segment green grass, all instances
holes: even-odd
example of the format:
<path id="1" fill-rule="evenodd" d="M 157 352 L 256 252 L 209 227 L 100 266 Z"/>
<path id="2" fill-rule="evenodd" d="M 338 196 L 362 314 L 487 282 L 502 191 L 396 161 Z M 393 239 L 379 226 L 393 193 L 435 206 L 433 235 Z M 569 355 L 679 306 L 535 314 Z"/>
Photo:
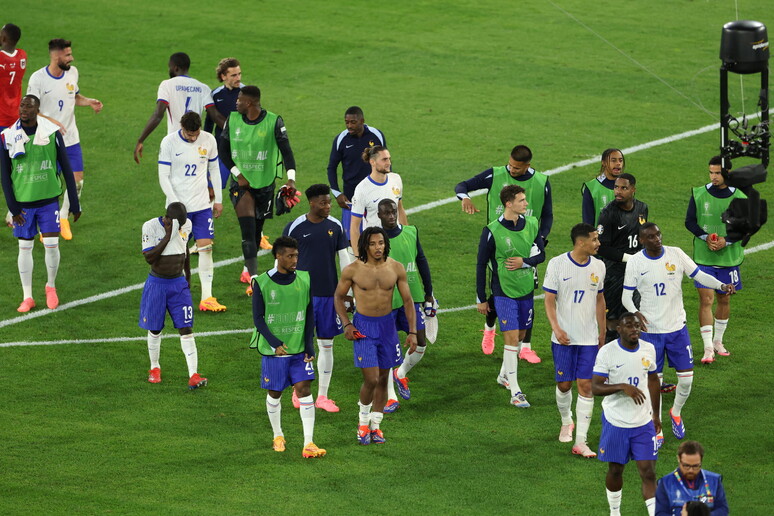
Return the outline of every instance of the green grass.
<path id="1" fill-rule="evenodd" d="M 354 103 L 364 108 L 367 121 L 386 133 L 396 170 L 404 177 L 406 208 L 452 196 L 455 183 L 504 161 L 515 143 L 531 146 L 534 166 L 543 171 L 592 157 L 611 146 L 625 148 L 717 122 L 720 28 L 736 16 L 732 2 L 507 2 L 500 0 L 449 3 L 396 1 L 373 9 L 363 4 L 299 2 L 191 6 L 190 2 L 99 2 L 76 0 L 59 14 L 39 0 L 4 6 L 4 18 L 21 26 L 31 72 L 47 64 L 46 43 L 52 37 L 72 38 L 82 93 L 105 102 L 102 114 L 78 107 L 77 116 L 86 162 L 83 218 L 74 225 L 75 240 L 62 243 L 62 261 L 57 286 L 63 304 L 143 282 L 148 269 L 139 252 L 141 223 L 163 212 L 164 198 L 157 183 L 155 157 L 165 124 L 146 141 L 142 166 L 131 161 L 133 145 L 151 112 L 169 54 L 185 50 L 192 58 L 191 74 L 213 86 L 214 67 L 220 58 L 233 55 L 242 61 L 243 81 L 261 86 L 264 106 L 284 116 L 298 164 L 299 187 L 323 181 L 332 138 L 343 129 L 343 111 Z M 355 444 L 356 393 L 360 382 L 347 341 L 336 339 L 336 364 L 331 393 L 343 409 L 340 414 L 317 413 L 316 442 L 330 451 L 325 460 L 301 460 L 301 424 L 286 398 L 283 421 L 290 448 L 282 455 L 272 452 L 257 356 L 246 349 L 246 333 L 197 338 L 201 369 L 211 385 L 193 394 L 185 390 L 185 365 L 174 334 L 162 344 L 163 384 L 146 383 L 147 353 L 143 340 L 0 348 L 0 443 L 0 513 L 61 513 L 443 513 L 581 515 L 605 513 L 604 464 L 571 457 L 568 446 L 555 441 L 559 425 L 548 344 L 550 332 L 539 301 L 533 341 L 545 362 L 521 367 L 520 382 L 534 407 L 522 412 L 507 406 L 508 396 L 495 382 L 500 355 L 483 356 L 479 348 L 481 319 L 472 309 L 440 315 L 441 336 L 411 375 L 413 398 L 385 420 L 386 446 L 361 448 Z M 738 514 L 768 514 L 765 486 L 771 484 L 770 354 L 767 345 L 773 251 L 750 254 L 743 267 L 744 291 L 733 299 L 727 342 L 734 355 L 697 370 L 693 393 L 684 411 L 689 436 L 706 445 L 705 467 L 724 474 L 731 507 Z M 714 131 L 627 155 L 627 170 L 638 177 L 638 197 L 650 205 L 651 219 L 661 224 L 666 243 L 690 250 L 690 235 L 682 226 L 690 188 L 707 182 L 706 163 L 720 141 Z M 443 309 L 472 305 L 476 246 L 484 215 L 466 216 L 454 202 L 409 216 L 420 231 Z M 0 328 L 1 342 L 144 337 L 136 324 L 140 289 Z M 569 228 L 580 219 L 580 184 L 596 174 L 596 164 L 552 175 L 555 220 L 549 256 L 568 250 Z M 196 315 L 196 333 L 250 328 L 250 304 L 237 280 L 239 263 L 216 270 L 215 293 L 229 312 Z M 16 242 L 9 230 L 0 230 L 1 320 L 14 319 L 21 295 L 16 272 Z M 216 261 L 240 255 L 239 233 L 233 210 L 228 206 L 217 225 Z M 626 468 L 623 514 L 643 514 L 636 468 Z M 696 353 L 700 353 L 695 290 L 685 281 L 685 304 Z M 760 0 L 740 4 L 739 18 L 765 21 L 767 3 Z M 675 466 L 676 441 L 668 436 L 656 473 L 663 476 Z M 36 244 L 35 297 L 41 306 L 45 276 L 42 246 Z M 759 83 L 757 76 L 744 78 L 745 105 L 749 114 Z M 730 95 L 737 111 L 743 102 L 738 76 L 732 76 Z M 290 218 L 271 220 L 265 232 L 275 237 Z M 754 237 L 753 245 L 774 240 L 771 224 Z M 589 438 L 595 446 L 599 432 L 599 402 Z M 771 183 L 760 186 L 764 197 L 773 198 Z"/>

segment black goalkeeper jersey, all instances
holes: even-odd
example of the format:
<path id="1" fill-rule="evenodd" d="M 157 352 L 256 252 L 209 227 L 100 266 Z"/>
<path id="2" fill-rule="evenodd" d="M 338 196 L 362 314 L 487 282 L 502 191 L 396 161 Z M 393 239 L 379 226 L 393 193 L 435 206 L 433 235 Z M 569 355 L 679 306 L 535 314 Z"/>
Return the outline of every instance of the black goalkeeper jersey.
<path id="1" fill-rule="evenodd" d="M 608 268 L 623 268 L 623 254 L 633 254 L 642 249 L 639 239 L 639 229 L 648 220 L 648 205 L 634 198 L 634 204 L 631 211 L 626 211 L 620 208 L 618 203 L 614 201 L 605 206 L 600 213 L 597 230 L 599 235 L 600 245 L 598 253 L 604 260 Z"/>

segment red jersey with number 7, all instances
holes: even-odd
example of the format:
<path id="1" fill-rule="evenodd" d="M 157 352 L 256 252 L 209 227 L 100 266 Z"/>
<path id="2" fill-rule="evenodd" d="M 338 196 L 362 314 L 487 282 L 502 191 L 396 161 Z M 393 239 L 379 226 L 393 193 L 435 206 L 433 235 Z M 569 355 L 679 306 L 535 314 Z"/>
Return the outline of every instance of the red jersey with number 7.
<path id="1" fill-rule="evenodd" d="M 13 53 L 8 53 L 4 51 L 0 50 L 0 127 L 10 127 L 19 117 L 19 109 L 22 93 L 21 89 L 22 83 L 27 66 L 27 55 L 25 51 L 17 48 Z"/>

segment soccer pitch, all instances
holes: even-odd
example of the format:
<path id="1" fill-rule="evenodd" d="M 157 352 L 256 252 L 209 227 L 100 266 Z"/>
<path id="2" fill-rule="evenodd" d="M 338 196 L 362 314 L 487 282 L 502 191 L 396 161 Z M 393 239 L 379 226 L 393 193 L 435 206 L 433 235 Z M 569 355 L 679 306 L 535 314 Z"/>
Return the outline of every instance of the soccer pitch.
<path id="1" fill-rule="evenodd" d="M 482 319 L 474 310 L 475 255 L 485 213 L 467 216 L 452 198 L 455 183 L 505 161 L 514 144 L 530 145 L 535 169 L 551 172 L 555 219 L 547 259 L 570 249 L 569 229 L 580 220 L 580 185 L 598 172 L 598 156 L 607 146 L 625 149 L 627 170 L 637 177 L 637 197 L 650 205 L 650 219 L 662 227 L 665 244 L 691 250 L 691 235 L 683 226 L 690 188 L 707 182 L 706 163 L 718 148 L 718 50 L 722 24 L 738 18 L 759 20 L 774 30 L 767 1 L 686 1 L 645 3 L 558 1 L 394 2 L 384 6 L 296 1 L 195 6 L 188 2 L 100 2 L 76 0 L 55 13 L 47 2 L 30 1 L 3 7 L 3 21 L 18 24 L 29 59 L 27 75 L 48 63 L 46 44 L 53 37 L 71 38 L 82 94 L 100 99 L 106 107 L 98 116 L 85 107 L 75 110 L 86 162 L 82 217 L 73 227 L 74 240 L 60 243 L 62 257 L 57 286 L 62 306 L 54 312 L 39 308 L 20 318 L 16 242 L 9 229 L 0 229 L 0 372 L 5 387 L 0 393 L 0 511 L 4 514 L 72 513 L 429 513 L 572 515 L 606 514 L 604 464 L 571 456 L 570 445 L 557 442 L 560 421 L 555 403 L 549 327 L 539 299 L 532 345 L 544 359 L 539 365 L 520 363 L 520 382 L 533 407 L 525 411 L 510 407 L 507 393 L 495 383 L 503 347 L 499 336 L 494 356 L 480 353 Z M 173 327 L 166 328 L 162 349 L 163 384 L 148 385 L 145 332 L 136 327 L 140 293 L 148 269 L 139 250 L 142 222 L 163 213 L 164 197 L 157 182 L 156 155 L 164 123 L 146 141 L 142 165 L 132 162 L 133 147 L 154 106 L 158 84 L 167 76 L 167 57 L 178 50 L 191 55 L 191 75 L 214 87 L 217 60 L 231 55 L 241 61 L 244 83 L 261 87 L 264 107 L 283 116 L 298 165 L 298 188 L 323 181 L 332 139 L 342 130 L 345 108 L 361 105 L 367 123 L 383 131 L 405 187 L 404 202 L 428 256 L 441 309 L 439 338 L 411 374 L 412 397 L 383 422 L 387 445 L 360 447 L 354 441 L 360 373 L 352 365 L 351 343 L 337 337 L 330 397 L 343 409 L 337 415 L 318 411 L 314 441 L 329 452 L 323 460 L 303 461 L 300 419 L 285 394 L 283 423 L 289 451 L 275 454 L 259 379 L 260 358 L 247 348 L 251 304 L 239 282 L 240 232 L 231 206 L 216 223 L 214 293 L 229 311 L 195 314 L 200 371 L 211 382 L 205 389 L 187 392 L 185 363 Z M 725 340 L 733 355 L 708 366 L 697 365 L 693 391 L 683 411 L 689 438 L 701 441 L 707 451 L 703 467 L 722 473 L 734 514 L 769 515 L 766 489 L 772 474 L 771 360 L 766 341 L 774 260 L 774 227 L 769 223 L 752 239 L 742 271 L 744 290 L 732 299 L 732 314 Z M 733 114 L 756 112 L 759 77 L 729 76 Z M 625 475 L 622 514 L 645 514 L 636 467 L 629 465 Z M 701 353 L 695 288 L 684 281 L 685 305 L 695 353 Z M 675 469 L 677 441 L 670 435 L 667 416 L 666 440 L 656 467 L 659 478 Z M 46 273 L 41 245 L 36 241 L 33 289 L 40 308 Z M 303 201 L 290 215 L 270 220 L 264 232 L 274 238 L 307 205 Z M 588 439 L 593 449 L 599 440 L 599 400 Z M 758 186 L 763 198 L 774 199 L 772 182 Z M 271 262 L 263 255 L 258 266 L 264 271 Z M 674 395 L 665 395 L 665 415 Z"/>

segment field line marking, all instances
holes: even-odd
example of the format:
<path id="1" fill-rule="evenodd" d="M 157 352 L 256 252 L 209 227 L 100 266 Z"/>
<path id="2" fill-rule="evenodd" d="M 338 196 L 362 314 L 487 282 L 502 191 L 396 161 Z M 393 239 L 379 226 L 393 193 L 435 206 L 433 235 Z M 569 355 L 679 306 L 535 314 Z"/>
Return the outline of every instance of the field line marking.
<path id="1" fill-rule="evenodd" d="M 124 342 L 145 341 L 147 336 L 138 336 L 136 337 L 124 337 L 93 339 L 59 340 L 55 341 L 47 341 L 17 342 L 0 343 L 0 348 L 9 347 L 72 344 L 107 343 Z M 195 332 L 197 338 L 201 337 L 218 336 L 233 334 L 245 334 L 253 332 L 251 327 L 250 329 Z M 744 250 L 744 254 L 747 255 L 774 248 L 774 241 L 770 241 Z M 477 308 L 475 304 L 471 305 L 441 309 L 436 312 L 439 314 L 453 313 Z M 162 334 L 162 339 L 179 337 L 174 333 Z M 544 293 L 534 296 L 535 301 L 544 299 Z"/>
<path id="2" fill-rule="evenodd" d="M 56 310 L 45 309 L 8 319 L 0 320 L 0 328 L 23 322 L 79 306 L 107 299 L 143 288 L 144 282 L 95 295 L 60 305 Z M 719 122 L 693 130 L 687 131 L 623 149 L 624 154 L 630 154 L 705 133 L 719 128 Z M 601 158 L 601 154 L 593 157 L 545 171 L 544 174 L 551 176 L 575 168 L 599 162 Z M 431 209 L 457 201 L 456 196 L 439 200 L 413 207 L 406 210 L 407 215 Z M 213 263 L 215 268 L 233 264 L 242 261 L 242 256 Z M 486 194 L 485 190 L 470 192 L 470 196 L 478 196 Z M 261 256 L 270 253 L 266 250 L 262 250 L 257 254 Z M 757 113 L 747 118 L 752 119 L 761 116 Z M 199 269 L 193 269 L 192 274 L 196 273 Z M 773 107 L 768 113 L 774 113 Z"/>

